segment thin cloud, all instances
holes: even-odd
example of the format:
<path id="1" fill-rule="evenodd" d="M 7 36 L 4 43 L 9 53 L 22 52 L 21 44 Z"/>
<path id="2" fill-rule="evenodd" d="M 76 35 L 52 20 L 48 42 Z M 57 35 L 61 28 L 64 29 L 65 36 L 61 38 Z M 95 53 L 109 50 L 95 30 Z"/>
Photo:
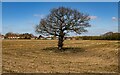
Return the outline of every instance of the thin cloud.
<path id="1" fill-rule="evenodd" d="M 33 16 L 35 17 L 44 18 L 46 16 L 42 14 L 34 14 Z"/>
<path id="2" fill-rule="evenodd" d="M 116 17 L 112 17 L 113 22 L 114 21 L 117 21 L 117 18 Z"/>
<path id="3" fill-rule="evenodd" d="M 96 17 L 98 16 L 89 16 L 89 18 L 93 20 L 98 18 Z"/>

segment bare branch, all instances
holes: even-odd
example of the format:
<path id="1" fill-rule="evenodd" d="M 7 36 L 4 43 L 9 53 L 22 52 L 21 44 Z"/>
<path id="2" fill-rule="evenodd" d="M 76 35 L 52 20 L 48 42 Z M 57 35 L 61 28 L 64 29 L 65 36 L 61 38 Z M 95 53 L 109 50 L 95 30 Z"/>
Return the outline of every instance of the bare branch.
<path id="1" fill-rule="evenodd" d="M 58 8 L 54 8 L 52 9 L 50 14 L 47 16 L 46 17 L 46 18 L 41 19 L 40 23 L 36 28 L 36 32 L 44 34 L 54 35 L 58 36 L 62 35 L 60 33 L 62 32 L 63 35 L 64 32 L 64 36 L 65 35 L 70 32 L 75 32 L 79 34 L 83 33 L 81 32 L 85 32 L 88 31 L 84 28 L 89 27 L 90 27 L 90 26 L 89 22 L 90 18 L 88 14 L 84 14 L 80 12 L 79 11 L 74 9 L 74 10 L 70 8 L 60 7 Z"/>

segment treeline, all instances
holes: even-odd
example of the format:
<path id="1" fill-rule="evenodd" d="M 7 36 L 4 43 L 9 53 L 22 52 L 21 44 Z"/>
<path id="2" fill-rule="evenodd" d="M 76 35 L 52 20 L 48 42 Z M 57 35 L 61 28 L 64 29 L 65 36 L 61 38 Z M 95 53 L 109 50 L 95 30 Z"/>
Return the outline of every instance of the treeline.
<path id="1" fill-rule="evenodd" d="M 112 33 L 110 32 L 103 35 L 99 36 L 82 36 L 78 37 L 79 39 L 86 40 L 120 40 L 120 33 Z"/>
<path id="2" fill-rule="evenodd" d="M 34 38 L 36 37 L 32 34 L 26 33 L 21 34 L 9 32 L 5 34 L 4 39 L 29 39 Z"/>
<path id="3" fill-rule="evenodd" d="M 104 34 L 99 36 L 79 36 L 69 37 L 71 36 L 67 37 L 64 37 L 65 40 L 120 40 L 120 33 L 119 33 L 108 32 Z M 34 34 L 25 33 L 21 34 L 9 32 L 4 35 L 0 35 L 0 38 L 9 39 L 35 39 L 48 40 L 54 40 L 59 38 L 57 37 L 52 36 L 50 37 L 45 37 L 40 35 L 39 37 L 32 35 Z"/>

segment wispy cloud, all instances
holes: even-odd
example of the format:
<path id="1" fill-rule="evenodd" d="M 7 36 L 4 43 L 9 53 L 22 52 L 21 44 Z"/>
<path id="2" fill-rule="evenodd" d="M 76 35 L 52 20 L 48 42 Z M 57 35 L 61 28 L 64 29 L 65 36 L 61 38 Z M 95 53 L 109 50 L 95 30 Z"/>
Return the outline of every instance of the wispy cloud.
<path id="1" fill-rule="evenodd" d="M 44 18 L 46 16 L 42 14 L 34 14 L 33 16 L 35 17 Z"/>
<path id="2" fill-rule="evenodd" d="M 117 21 L 117 18 L 116 17 L 112 17 L 113 22 L 114 21 Z"/>
<path id="3" fill-rule="evenodd" d="M 98 16 L 89 16 L 89 18 L 93 20 L 98 18 L 96 17 Z"/>

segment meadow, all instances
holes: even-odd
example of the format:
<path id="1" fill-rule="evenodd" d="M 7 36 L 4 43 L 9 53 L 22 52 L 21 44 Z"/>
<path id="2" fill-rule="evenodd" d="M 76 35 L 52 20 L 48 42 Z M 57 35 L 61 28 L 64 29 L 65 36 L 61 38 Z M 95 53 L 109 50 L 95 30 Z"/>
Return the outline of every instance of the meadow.
<path id="1" fill-rule="evenodd" d="M 65 51 L 63 52 L 59 51 L 57 48 L 57 40 L 3 40 L 2 43 L 2 65 L 3 73 L 10 72 L 19 73 L 23 72 L 22 73 L 30 72 L 28 73 L 114 73 L 118 72 L 118 43 L 120 43 L 120 42 L 116 41 L 98 40 L 68 40 L 64 41 L 64 47 Z"/>

